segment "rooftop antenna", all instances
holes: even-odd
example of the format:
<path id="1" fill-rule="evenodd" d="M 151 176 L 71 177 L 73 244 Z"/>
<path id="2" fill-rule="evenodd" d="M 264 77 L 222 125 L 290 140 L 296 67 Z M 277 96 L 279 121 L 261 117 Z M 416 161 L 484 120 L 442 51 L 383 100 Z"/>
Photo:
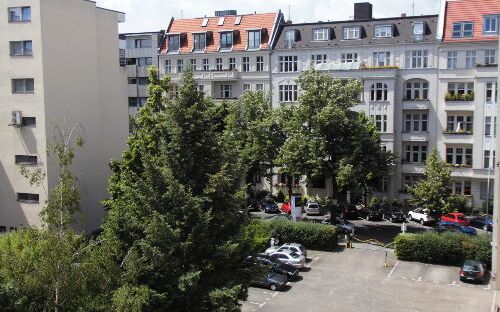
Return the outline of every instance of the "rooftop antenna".
<path id="1" fill-rule="evenodd" d="M 288 10 L 288 20 L 291 20 L 291 6 L 289 3 Z"/>
<path id="2" fill-rule="evenodd" d="M 412 16 L 415 16 L 415 0 L 413 0 L 412 3 Z"/>

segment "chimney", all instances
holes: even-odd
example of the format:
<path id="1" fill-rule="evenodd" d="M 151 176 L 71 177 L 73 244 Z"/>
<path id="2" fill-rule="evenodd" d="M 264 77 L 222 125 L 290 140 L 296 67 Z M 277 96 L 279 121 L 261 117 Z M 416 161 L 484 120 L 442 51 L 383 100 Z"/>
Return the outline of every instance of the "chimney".
<path id="1" fill-rule="evenodd" d="M 361 3 L 354 3 L 354 20 L 368 20 L 372 19 L 372 11 L 373 7 L 371 3 L 367 2 L 363 2 Z"/>
<path id="2" fill-rule="evenodd" d="M 401 16 L 403 18 L 404 18 L 408 15 L 406 13 L 402 13 Z"/>

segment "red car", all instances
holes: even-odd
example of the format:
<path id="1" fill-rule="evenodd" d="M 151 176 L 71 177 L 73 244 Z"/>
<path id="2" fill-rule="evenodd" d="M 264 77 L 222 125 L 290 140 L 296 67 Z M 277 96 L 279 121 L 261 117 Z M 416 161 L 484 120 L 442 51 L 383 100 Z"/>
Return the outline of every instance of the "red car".
<path id="1" fill-rule="evenodd" d="M 291 214 L 291 206 L 289 202 L 285 202 L 283 203 L 281 208 L 282 212 L 289 214 Z"/>
<path id="2" fill-rule="evenodd" d="M 449 213 L 441 217 L 441 221 L 448 222 L 457 223 L 465 226 L 469 226 L 470 221 L 468 218 L 467 219 L 463 213 Z"/>

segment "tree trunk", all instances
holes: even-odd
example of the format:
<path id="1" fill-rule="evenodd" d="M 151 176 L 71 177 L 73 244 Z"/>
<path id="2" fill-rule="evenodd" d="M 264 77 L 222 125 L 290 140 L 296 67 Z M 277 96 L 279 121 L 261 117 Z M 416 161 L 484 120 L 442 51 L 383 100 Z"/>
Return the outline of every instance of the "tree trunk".
<path id="1" fill-rule="evenodd" d="M 270 184 L 270 193 L 272 197 L 273 193 L 273 164 L 271 161 L 270 168 L 270 180 L 269 178 Z"/>

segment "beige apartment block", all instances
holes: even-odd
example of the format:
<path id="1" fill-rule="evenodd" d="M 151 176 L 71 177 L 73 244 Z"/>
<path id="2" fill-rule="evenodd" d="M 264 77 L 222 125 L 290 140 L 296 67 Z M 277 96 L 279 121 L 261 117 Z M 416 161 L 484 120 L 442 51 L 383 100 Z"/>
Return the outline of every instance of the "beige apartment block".
<path id="1" fill-rule="evenodd" d="M 69 128 L 76 124 L 80 125 L 75 133 L 83 138 L 85 143 L 82 148 L 77 149 L 72 170 L 77 177 L 83 198 L 81 204 L 84 215 L 81 228 L 85 230 L 92 230 L 98 227 L 105 213 L 100 201 L 107 198 L 107 182 L 111 172 L 108 166 L 109 160 L 120 158 L 128 132 L 128 120 L 126 78 L 125 72 L 119 61 L 118 22 L 124 22 L 124 13 L 98 8 L 93 1 L 77 0 L 5 0 L 0 2 L 0 97 L 0 127 L 2 134 L 0 138 L 0 231 L 40 225 L 39 214 L 47 199 L 49 189 L 57 183 L 58 169 L 56 159 L 47 155 L 48 146 L 52 141 L 54 124 L 64 124 Z M 20 173 L 20 164 L 33 169 L 39 168 L 47 174 L 41 186 L 32 186 Z"/>

